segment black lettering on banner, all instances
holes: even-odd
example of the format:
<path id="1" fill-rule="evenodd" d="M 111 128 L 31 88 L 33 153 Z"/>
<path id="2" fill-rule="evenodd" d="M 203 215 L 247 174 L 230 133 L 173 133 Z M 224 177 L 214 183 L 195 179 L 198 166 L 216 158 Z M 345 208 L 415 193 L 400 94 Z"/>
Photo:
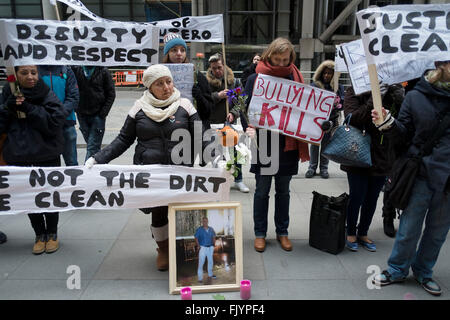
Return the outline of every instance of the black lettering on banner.
<path id="1" fill-rule="evenodd" d="M 405 52 L 417 52 L 419 49 L 412 46 L 416 46 L 418 45 L 418 41 L 414 41 L 414 39 L 417 39 L 421 36 L 418 34 L 403 34 L 401 38 L 401 44 L 400 46 L 402 51 Z"/>
<path id="2" fill-rule="evenodd" d="M 158 51 L 154 49 L 149 49 L 147 48 L 142 50 L 142 53 L 146 55 L 147 61 L 149 63 L 151 63 L 151 60 L 152 56 L 158 53 Z"/>
<path id="3" fill-rule="evenodd" d="M 442 51 L 448 51 L 448 49 L 445 43 L 440 36 L 435 33 L 432 33 L 427 40 L 423 46 L 421 50 L 422 51 L 428 51 L 431 47 L 435 45 Z"/>
<path id="4" fill-rule="evenodd" d="M 126 62 L 127 50 L 128 49 L 122 48 L 118 48 L 115 50 L 114 61 L 119 62 Z"/>
<path id="5" fill-rule="evenodd" d="M 88 207 L 92 206 L 95 202 L 98 202 L 104 206 L 106 205 L 106 202 L 103 196 L 99 190 L 95 190 L 91 195 L 88 200 L 87 204 L 87 208 Z"/>
<path id="6" fill-rule="evenodd" d="M 99 48 L 89 48 L 86 53 L 89 57 L 88 56 L 87 61 L 93 61 L 95 62 L 100 60 L 100 58 L 99 54 L 96 54 L 99 52 Z"/>
<path id="7" fill-rule="evenodd" d="M 122 35 L 126 34 L 128 31 L 127 29 L 119 28 L 113 28 L 112 27 L 111 32 L 117 36 L 117 42 L 122 42 Z"/>
<path id="8" fill-rule="evenodd" d="M 202 37 L 205 41 L 206 40 L 210 39 L 212 35 L 210 31 L 204 30 L 206 31 L 202 32 Z"/>
<path id="9" fill-rule="evenodd" d="M 31 35 L 31 31 L 30 27 L 24 24 L 18 24 L 17 26 L 16 24 L 17 35 L 18 39 L 24 40 L 25 39 L 29 38 Z"/>
<path id="10" fill-rule="evenodd" d="M 190 19 L 189 17 L 185 17 L 185 19 L 184 17 L 182 21 L 183 25 L 183 28 L 186 28 L 189 23 L 190 25 Z"/>
<path id="11" fill-rule="evenodd" d="M 50 197 L 51 194 L 48 192 L 42 192 L 38 194 L 37 194 L 35 198 L 35 203 L 38 208 L 48 208 L 50 207 L 50 203 L 45 201 L 44 202 L 44 198 Z"/>
<path id="12" fill-rule="evenodd" d="M 174 27 L 179 28 L 181 27 L 181 22 L 177 21 L 172 21 L 171 23 Z"/>
<path id="13" fill-rule="evenodd" d="M 10 208 L 9 204 L 10 203 L 8 199 L 10 199 L 11 195 L 7 194 L 1 194 L 0 197 L 0 211 L 6 211 L 11 210 L 11 206 Z"/>
<path id="14" fill-rule="evenodd" d="M 85 53 L 85 51 L 84 53 L 85 48 L 81 46 L 75 46 L 71 47 L 72 60 L 77 61 L 85 61 L 85 56 L 84 58 Z"/>
<path id="15" fill-rule="evenodd" d="M 35 171 L 37 170 L 31 170 L 29 180 L 29 184 L 33 187 L 37 186 L 36 185 L 36 181 L 40 186 L 44 186 L 46 180 L 45 178 L 45 174 L 43 169 L 38 169 L 38 172 Z"/>
<path id="16" fill-rule="evenodd" d="M 27 57 L 31 55 L 33 51 L 32 45 L 31 44 L 27 44 L 26 46 L 28 50 L 25 53 L 25 46 L 21 44 L 18 47 L 18 54 L 19 58 Z"/>
<path id="17" fill-rule="evenodd" d="M 44 59 L 47 55 L 47 50 L 44 46 L 40 45 L 33 45 L 33 59 L 37 59 L 39 60 Z"/>
<path id="18" fill-rule="evenodd" d="M 187 175 L 185 182 L 186 187 L 186 191 L 189 191 L 187 192 L 191 191 L 192 185 L 192 177 L 191 175 Z"/>
<path id="19" fill-rule="evenodd" d="M 419 29 L 422 27 L 422 23 L 418 21 L 414 21 L 412 20 L 421 16 L 421 13 L 419 12 L 409 12 L 406 17 L 406 21 L 412 25 L 408 26 L 403 26 L 404 29 Z"/>
<path id="20" fill-rule="evenodd" d="M 70 29 L 66 27 L 57 27 L 55 37 L 56 40 L 65 41 L 63 40 L 68 40 L 68 36 L 65 33 L 70 31 Z"/>
<path id="21" fill-rule="evenodd" d="M 388 14 L 384 14 L 383 17 L 383 26 L 388 30 L 394 30 L 398 28 L 402 23 L 402 18 L 403 18 L 402 14 L 399 13 L 395 22 L 393 23 L 390 22 Z"/>
<path id="22" fill-rule="evenodd" d="M 188 29 L 185 29 L 181 30 L 181 35 L 183 39 L 188 40 L 190 36 L 190 31 Z"/>
<path id="23" fill-rule="evenodd" d="M 382 39 L 382 52 L 385 53 L 394 53 L 398 52 L 398 48 L 394 47 L 393 48 L 390 44 L 390 40 L 389 36 L 385 35 Z"/>
<path id="24" fill-rule="evenodd" d="M 138 58 L 134 57 L 135 54 L 139 54 L 141 53 L 140 50 L 132 49 L 133 50 L 129 50 L 127 54 L 127 60 L 131 62 L 138 62 L 141 60 Z"/>
<path id="25" fill-rule="evenodd" d="M 74 190 L 76 191 L 72 192 L 71 199 L 70 201 L 73 207 L 78 208 L 84 207 L 84 203 L 83 203 L 85 191 L 81 190 Z"/>
<path id="26" fill-rule="evenodd" d="M 50 39 L 52 38 L 44 32 L 48 29 L 48 26 L 46 25 L 38 25 L 34 28 L 39 32 L 37 36 L 35 36 L 36 41 L 37 40 L 41 40 Z"/>
<path id="27" fill-rule="evenodd" d="M 447 14 L 446 21 L 447 26 L 447 30 L 450 30 L 450 10 Z"/>
<path id="28" fill-rule="evenodd" d="M 14 49 L 9 45 L 7 45 L 5 49 L 4 58 L 6 60 L 8 60 L 12 55 L 16 60 L 18 57 L 18 56 Z"/>
<path id="29" fill-rule="evenodd" d="M 426 17 L 430 19 L 429 28 L 429 29 L 434 30 L 436 27 L 436 18 L 441 16 L 445 16 L 445 12 L 443 11 L 425 11 L 424 13 L 423 11 L 423 16 Z"/>
<path id="30" fill-rule="evenodd" d="M 59 192 L 57 191 L 56 190 L 53 194 L 53 205 L 56 207 L 63 208 L 68 207 L 68 203 L 66 202 L 61 201 Z"/>
<path id="31" fill-rule="evenodd" d="M 220 185 L 221 184 L 226 182 L 226 178 L 220 177 L 210 177 L 208 180 L 208 182 L 213 183 L 213 193 L 217 193 L 219 189 Z"/>
<path id="32" fill-rule="evenodd" d="M 201 37 L 199 35 L 199 31 L 197 30 L 192 30 L 191 39 L 192 40 L 201 40 Z"/>
<path id="33" fill-rule="evenodd" d="M 116 204 L 115 203 L 120 207 L 121 206 L 124 204 L 124 196 L 122 192 L 121 191 L 117 191 L 118 195 L 114 194 L 116 193 L 112 193 L 109 195 L 108 202 L 109 206 L 112 207 Z"/>
<path id="34" fill-rule="evenodd" d="M 79 41 L 81 39 L 86 39 L 88 36 L 89 32 L 87 27 L 85 26 L 83 29 L 83 34 L 81 34 L 79 29 L 78 28 L 74 28 L 73 31 L 73 35 L 74 41 Z"/>
<path id="35" fill-rule="evenodd" d="M 127 179 L 125 178 L 125 174 L 123 173 L 121 173 L 119 178 L 119 182 L 120 188 L 124 188 L 125 183 L 129 183 L 131 189 L 132 188 L 134 187 L 134 177 L 133 173 L 130 173 L 130 177 Z"/>
<path id="36" fill-rule="evenodd" d="M 93 41 L 103 42 L 107 42 L 109 40 L 101 35 L 107 30 L 105 28 L 99 27 L 95 27 L 91 29 L 96 33 L 96 36 L 91 39 Z"/>
<path id="37" fill-rule="evenodd" d="M 368 47 L 370 54 L 374 56 L 378 56 L 380 53 L 379 51 L 374 48 L 377 43 L 379 42 L 377 38 L 376 38 L 372 40 L 371 40 Z"/>
<path id="38" fill-rule="evenodd" d="M 206 181 L 206 177 L 202 177 L 198 176 L 195 178 L 194 189 L 194 190 L 192 191 L 197 192 L 199 188 L 200 189 L 206 193 L 208 193 L 208 191 L 204 184 Z"/>
<path id="39" fill-rule="evenodd" d="M 110 48 L 101 48 L 100 53 L 101 51 L 101 61 L 104 62 L 109 58 L 110 58 L 114 55 L 114 51 Z"/>
<path id="40" fill-rule="evenodd" d="M 178 190 L 183 188 L 184 184 L 184 180 L 181 176 L 175 175 L 170 175 L 170 190 Z"/>
<path id="41" fill-rule="evenodd" d="M 135 183 L 135 187 L 138 188 L 149 188 L 148 182 L 149 184 L 148 178 L 150 178 L 151 174 L 149 173 L 138 173 L 136 176 Z"/>
<path id="42" fill-rule="evenodd" d="M 64 169 L 64 174 L 65 174 L 71 178 L 70 181 L 71 185 L 74 186 L 75 186 L 77 182 L 77 178 L 83 174 L 83 170 L 79 169 L 66 169 L 65 171 Z"/>
<path id="43" fill-rule="evenodd" d="M 5 183 L 9 180 L 5 177 L 9 175 L 10 175 L 9 171 L 0 171 L 0 189 L 8 188 L 9 186 L 9 184 Z"/>
<path id="44" fill-rule="evenodd" d="M 146 34 L 146 30 L 144 29 L 140 32 L 139 33 L 136 29 L 132 28 L 132 33 L 135 37 L 136 39 L 136 43 L 139 44 L 140 44 L 142 39 Z"/>
<path id="45" fill-rule="evenodd" d="M 179 33 L 179 29 L 174 28 L 170 28 L 169 30 L 168 28 L 168 32 L 173 33 Z"/>
<path id="46" fill-rule="evenodd" d="M 58 61 L 63 59 L 63 58 L 69 61 L 71 60 L 71 58 L 66 52 L 68 49 L 69 48 L 65 45 L 56 45 L 55 47 L 56 51 L 55 60 Z"/>
<path id="47" fill-rule="evenodd" d="M 369 26 L 365 29 L 363 31 L 364 34 L 375 32 L 377 28 L 376 18 L 380 16 L 382 14 L 380 13 L 368 13 L 362 15 L 362 19 L 364 19 L 368 21 L 369 22 Z"/>
<path id="48" fill-rule="evenodd" d="M 53 171 L 49 173 L 47 178 L 48 182 L 51 186 L 56 187 L 61 186 L 64 181 L 64 176 L 61 172 L 57 171 Z"/>
<path id="49" fill-rule="evenodd" d="M 119 172 L 117 171 L 101 171 L 100 174 L 100 176 L 105 177 L 107 182 L 107 186 L 110 187 L 113 185 L 113 179 L 119 175 Z"/>

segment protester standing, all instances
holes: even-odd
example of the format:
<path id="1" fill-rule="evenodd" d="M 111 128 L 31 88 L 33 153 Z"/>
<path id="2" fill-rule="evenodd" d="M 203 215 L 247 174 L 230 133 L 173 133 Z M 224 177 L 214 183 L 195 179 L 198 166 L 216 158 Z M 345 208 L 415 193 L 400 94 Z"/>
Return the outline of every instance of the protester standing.
<path id="1" fill-rule="evenodd" d="M 78 166 L 77 153 L 77 136 L 75 127 L 76 121 L 75 111 L 78 106 L 79 100 L 79 91 L 75 76 L 70 67 L 64 66 L 38 65 L 39 75 L 55 94 L 62 103 L 66 114 L 66 119 L 63 130 L 64 140 L 64 149 L 62 154 L 66 166 Z"/>
<path id="2" fill-rule="evenodd" d="M 265 251 L 268 220 L 269 193 L 271 188 L 272 180 L 275 179 L 275 222 L 277 238 L 284 250 L 291 251 L 292 245 L 288 237 L 290 192 L 290 183 L 292 176 L 298 174 L 298 163 L 299 159 L 303 162 L 309 160 L 308 144 L 284 135 L 276 134 L 277 139 L 279 139 L 279 152 L 271 149 L 271 134 L 267 135 L 267 145 L 262 145 L 260 140 L 261 130 L 256 130 L 252 127 L 247 127 L 247 123 L 243 123 L 247 134 L 252 137 L 256 137 L 259 149 L 264 149 L 272 157 L 270 163 L 262 164 L 258 153 L 257 163 L 252 165 L 250 171 L 255 174 L 256 182 L 256 187 L 253 204 L 253 213 L 255 240 L 253 245 L 256 251 L 261 252 Z M 249 77 L 245 90 L 249 97 L 247 102 L 251 101 L 254 83 L 258 73 L 292 80 L 300 83 L 304 82 L 303 76 L 294 64 L 296 56 L 293 46 L 288 39 L 276 38 L 269 46 L 262 56 L 256 68 L 256 74 Z M 274 174 L 267 175 L 261 170 L 270 166 L 278 161 L 279 165 Z"/>
<path id="3" fill-rule="evenodd" d="M 349 201 L 347 211 L 347 238 L 346 245 L 349 250 L 354 251 L 358 251 L 358 243 L 368 250 L 373 252 L 377 250 L 374 242 L 368 238 L 368 233 L 376 207 L 379 194 L 385 182 L 386 177 L 389 173 L 395 158 L 395 151 L 391 140 L 381 133 L 372 123 L 371 114 L 373 107 L 372 94 L 369 92 L 357 96 L 351 86 L 346 91 L 344 102 L 344 112 L 345 116 L 351 115 L 350 124 L 355 127 L 361 130 L 365 130 L 371 137 L 371 151 L 372 167 L 368 168 L 361 168 L 341 165 L 341 169 L 347 173 L 349 188 Z M 381 85 L 382 105 L 396 113 L 400 107 L 404 97 L 404 88 L 400 85 L 387 86 Z"/>
<path id="4" fill-rule="evenodd" d="M 217 124 L 234 123 L 240 115 L 239 111 L 233 110 L 233 106 L 230 102 L 228 113 L 227 112 L 227 93 L 232 89 L 234 89 L 240 86 L 240 81 L 234 77 L 233 71 L 229 67 L 225 65 L 222 55 L 216 53 L 209 58 L 209 62 L 210 66 L 207 72 L 207 79 L 212 93 L 212 97 L 214 102 L 214 106 L 209 119 L 211 124 Z M 249 193 L 249 188 L 243 183 L 242 164 L 235 164 L 239 174 L 235 178 L 234 188 L 235 188 L 244 193 Z M 227 71 L 226 75 L 227 81 L 227 89 L 225 89 L 225 67 Z"/>
<path id="5" fill-rule="evenodd" d="M 332 128 L 338 125 L 339 113 L 342 107 L 344 95 L 345 94 L 343 85 L 337 84 L 338 88 L 335 88 L 335 81 L 334 76 L 335 62 L 330 60 L 326 60 L 318 67 L 313 77 L 313 81 L 311 86 L 326 90 L 331 91 L 336 93 L 336 98 L 333 105 L 333 108 L 330 114 L 329 121 L 322 124 L 322 128 L 326 132 L 321 141 L 321 145 L 310 145 L 310 160 L 309 167 L 305 175 L 306 178 L 311 178 L 316 175 L 316 170 L 319 164 L 320 172 L 320 176 L 325 179 L 329 178 L 328 168 L 329 160 L 325 157 L 322 154 L 323 147 L 327 144 L 331 136 L 330 132 Z M 320 166 L 319 163 L 319 158 L 320 160 Z"/>
<path id="6" fill-rule="evenodd" d="M 15 67 L 21 95 L 15 96 L 12 92 L 10 86 L 4 86 L 0 100 L 0 133 L 7 133 L 3 151 L 3 155 L 8 165 L 28 167 L 34 166 L 41 167 L 57 167 L 61 165 L 60 157 L 64 149 L 63 128 L 66 111 L 57 97 L 39 76 L 37 66 L 33 65 Z M 50 213 L 32 213 L 28 215 L 36 236 L 32 254 L 52 253 L 59 249 L 59 241 L 57 237 L 57 231 L 59 216 L 58 212 Z"/>
<path id="7" fill-rule="evenodd" d="M 99 66 L 74 66 L 72 69 L 75 75 L 78 85 L 80 98 L 78 107 L 76 111 L 80 128 L 87 146 L 85 161 L 100 150 L 105 130 L 106 118 L 114 102 L 116 95 L 114 82 L 108 68 Z"/>
<path id="8" fill-rule="evenodd" d="M 244 70 L 241 78 L 242 86 L 245 88 L 248 77 L 255 73 L 256 73 L 256 67 L 261 58 L 261 54 L 257 53 L 255 53 L 252 59 L 252 63 L 247 67 Z"/>
<path id="9" fill-rule="evenodd" d="M 172 132 L 181 129 L 188 130 L 192 138 L 194 134 L 194 121 L 202 121 L 189 99 L 180 98 L 180 93 L 174 86 L 171 72 L 165 65 L 153 65 L 146 69 L 143 75 L 143 84 L 147 88 L 142 97 L 137 100 L 129 112 L 120 133 L 111 143 L 86 161 L 85 167 L 91 168 L 95 163 L 103 164 L 108 163 L 122 154 L 132 145 L 137 137 L 137 144 L 132 164 L 139 165 L 145 165 L 156 164 L 173 165 L 171 154 L 172 150 L 181 141 L 171 141 Z M 152 234 L 158 246 L 157 268 L 161 271 L 167 270 L 169 261 L 168 250 L 168 206 L 161 206 L 141 209 L 146 214 L 152 213 L 152 221 L 151 228 Z M 191 154 L 191 159 L 181 165 L 192 166 L 195 154 Z"/>
<path id="10" fill-rule="evenodd" d="M 400 216 L 400 222 L 393 249 L 388 262 L 388 268 L 374 278 L 374 283 L 381 286 L 404 281 L 408 275 L 411 268 L 415 278 L 428 293 L 438 296 L 443 291 L 433 278 L 433 268 L 437 261 L 441 248 L 445 241 L 450 227 L 450 127 L 447 127 L 429 154 L 423 156 L 419 173 L 415 180 L 414 186 L 407 206 Z M 407 144 L 408 148 L 404 156 L 411 157 L 417 155 L 419 151 L 432 136 L 444 117 L 450 114 L 450 61 L 436 61 L 436 69 L 427 71 L 414 88 L 407 94 L 397 119 L 383 109 L 383 117 L 385 121 L 377 128 L 385 135 L 397 140 L 399 144 Z M 375 123 L 379 118 L 378 111 L 372 110 L 372 117 Z"/>

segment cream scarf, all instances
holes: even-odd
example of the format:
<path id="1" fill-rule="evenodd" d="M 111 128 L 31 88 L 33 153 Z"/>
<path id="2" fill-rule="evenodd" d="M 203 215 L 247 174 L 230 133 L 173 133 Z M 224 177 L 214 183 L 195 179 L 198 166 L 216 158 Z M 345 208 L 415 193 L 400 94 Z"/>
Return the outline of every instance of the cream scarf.
<path id="1" fill-rule="evenodd" d="M 174 91 L 172 95 L 166 100 L 159 100 L 148 90 L 145 91 L 142 97 L 135 102 L 134 107 L 138 109 L 142 109 L 146 116 L 153 120 L 157 122 L 161 122 L 173 115 L 177 111 L 180 104 L 180 94 L 179 90 L 174 87 Z M 168 106 L 167 108 L 163 109 L 161 108 Z"/>

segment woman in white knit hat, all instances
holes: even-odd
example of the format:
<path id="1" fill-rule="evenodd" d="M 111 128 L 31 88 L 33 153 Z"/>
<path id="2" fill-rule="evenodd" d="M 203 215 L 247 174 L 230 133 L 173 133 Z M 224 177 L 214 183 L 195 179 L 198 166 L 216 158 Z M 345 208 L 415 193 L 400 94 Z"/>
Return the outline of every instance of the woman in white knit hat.
<path id="1" fill-rule="evenodd" d="M 137 137 L 137 144 L 134 156 L 133 164 L 138 165 L 161 164 L 170 165 L 174 164 L 171 158 L 172 149 L 180 142 L 170 140 L 174 129 L 187 129 L 193 138 L 194 121 L 201 121 L 194 107 L 188 99 L 180 98 L 180 92 L 174 87 L 171 72 L 165 65 L 151 65 L 143 74 L 143 82 L 147 89 L 141 98 L 137 100 L 129 112 L 120 133 L 112 143 L 86 161 L 85 166 L 90 168 L 95 164 L 105 164 L 116 158 L 126 151 L 134 142 Z M 161 271 L 168 270 L 168 206 L 146 208 L 140 209 L 147 214 L 152 213 L 152 219 L 151 230 L 154 238 L 158 245 L 157 269 Z M 192 158 L 189 163 L 181 163 L 185 165 L 192 165 Z"/>

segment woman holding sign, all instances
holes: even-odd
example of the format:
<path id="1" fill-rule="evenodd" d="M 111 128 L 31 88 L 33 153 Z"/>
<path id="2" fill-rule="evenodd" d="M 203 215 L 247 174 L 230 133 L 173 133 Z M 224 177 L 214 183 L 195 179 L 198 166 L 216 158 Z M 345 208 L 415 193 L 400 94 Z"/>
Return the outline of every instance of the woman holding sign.
<path id="1" fill-rule="evenodd" d="M 267 139 L 267 144 L 262 145 L 260 139 L 261 131 L 249 126 L 243 120 L 243 126 L 250 137 L 257 137 L 259 149 L 257 163 L 252 165 L 250 172 L 255 173 L 256 187 L 254 196 L 253 213 L 255 238 L 254 247 L 256 251 L 261 252 L 265 251 L 268 222 L 269 195 L 273 177 L 275 181 L 275 220 L 277 239 L 285 251 L 292 251 L 292 245 L 288 238 L 289 216 L 289 204 L 290 200 L 289 189 L 292 176 L 298 174 L 298 163 L 299 159 L 303 162 L 309 160 L 308 144 L 287 136 L 279 134 L 274 135 L 268 134 Z M 249 97 L 246 101 L 250 102 L 253 91 L 253 87 L 258 74 L 264 74 L 284 78 L 303 83 L 303 76 L 294 64 L 296 56 L 293 46 L 289 40 L 282 38 L 276 38 L 262 55 L 261 59 L 256 68 L 256 74 L 249 76 L 245 89 Z M 271 140 L 274 136 L 279 139 L 279 148 L 277 153 L 271 154 L 272 146 Z M 262 163 L 260 156 L 262 149 L 272 156 L 269 163 Z M 268 167 L 275 167 L 270 174 Z M 245 120 L 245 116 L 240 118 Z"/>
<path id="2" fill-rule="evenodd" d="M 16 67 L 17 81 L 20 88 L 20 94 L 14 95 L 11 91 L 10 86 L 4 86 L 0 101 L 0 133 L 7 133 L 3 154 L 5 160 L 9 165 L 18 166 L 57 167 L 61 165 L 60 158 L 64 148 L 63 127 L 65 120 L 65 112 L 61 103 L 56 96 L 38 75 L 38 68 L 34 65 Z M 57 238 L 57 229 L 59 217 L 58 211 L 51 213 L 33 213 L 28 215 L 36 235 L 35 243 L 32 250 L 32 254 L 52 253 L 59 249 L 59 242 Z"/>
<path id="3" fill-rule="evenodd" d="M 194 134 L 194 121 L 200 121 L 199 115 L 189 100 L 184 98 L 180 98 L 180 93 L 174 86 L 171 72 L 166 66 L 159 64 L 150 66 L 143 74 L 143 82 L 147 89 L 141 98 L 137 100 L 129 112 L 125 122 L 119 134 L 112 143 L 87 160 L 85 166 L 89 168 L 98 163 L 103 164 L 108 163 L 122 154 L 137 140 L 133 164 L 138 165 L 163 164 L 170 165 L 175 164 L 171 156 L 172 151 L 179 141 L 171 141 L 172 133 L 176 130 L 183 129 L 187 130 L 193 138 Z M 157 269 L 161 271 L 168 270 L 168 206 L 140 209 L 147 214 L 152 213 L 152 220 L 151 231 L 158 245 Z M 196 156 L 192 153 L 190 159 L 182 165 L 191 165 Z"/>

